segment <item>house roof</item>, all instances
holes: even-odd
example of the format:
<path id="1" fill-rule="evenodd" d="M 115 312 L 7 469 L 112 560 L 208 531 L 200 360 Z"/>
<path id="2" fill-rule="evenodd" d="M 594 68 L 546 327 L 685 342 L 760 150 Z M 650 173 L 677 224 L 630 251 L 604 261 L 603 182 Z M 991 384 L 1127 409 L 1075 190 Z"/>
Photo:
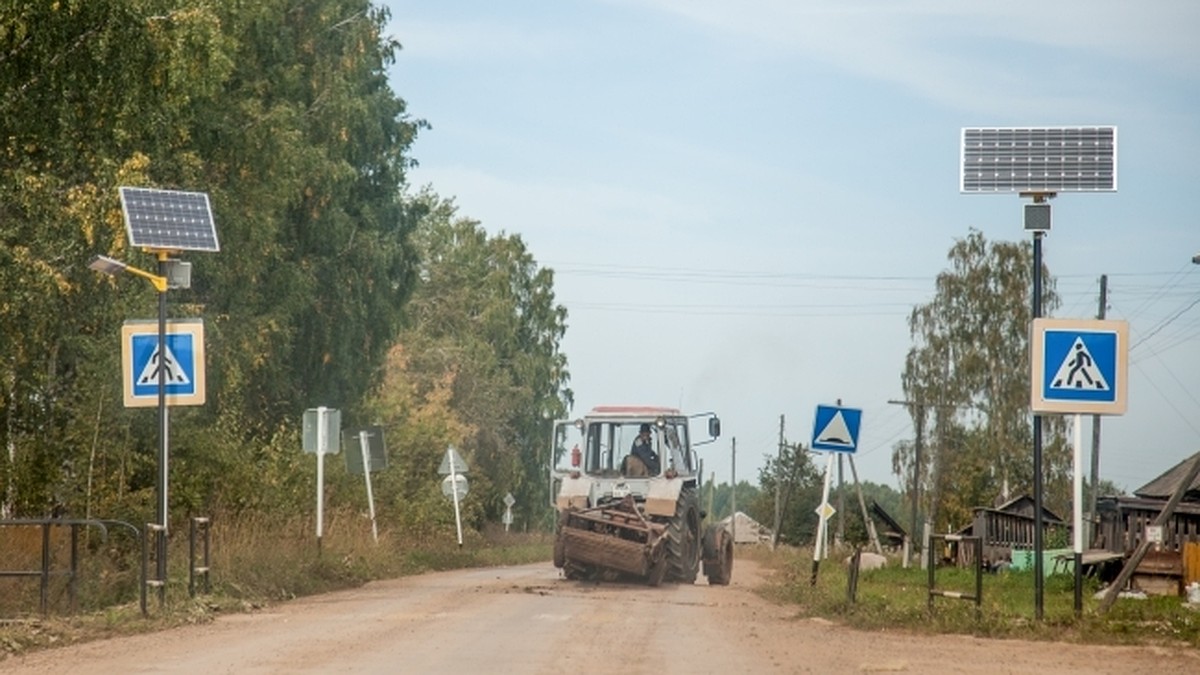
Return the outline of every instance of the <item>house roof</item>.
<path id="1" fill-rule="evenodd" d="M 743 512 L 739 511 L 735 514 L 737 525 L 735 535 L 735 543 L 749 543 L 756 542 L 771 536 L 771 530 Z M 729 529 L 733 515 L 720 521 L 720 524 Z"/>
<path id="2" fill-rule="evenodd" d="M 983 509 L 977 508 L 976 511 L 987 510 L 1019 515 L 1023 512 L 1027 512 L 1028 517 L 1032 519 L 1036 508 L 1034 498 L 1029 495 L 1021 495 L 1006 502 L 993 509 Z M 1048 509 L 1043 504 L 1043 520 L 1047 520 L 1059 523 L 1065 522 L 1060 516 Z"/>
<path id="3" fill-rule="evenodd" d="M 873 499 L 869 507 L 870 513 L 880 520 L 894 533 L 902 538 L 907 536 L 907 531 Z"/>
<path id="4" fill-rule="evenodd" d="M 1178 489 L 1180 485 L 1192 467 L 1192 463 L 1196 460 L 1200 453 L 1196 453 L 1182 461 L 1167 471 L 1140 488 L 1133 491 L 1136 496 L 1149 499 L 1170 499 Z M 1183 501 L 1200 501 L 1200 475 L 1197 475 L 1183 496 Z"/>

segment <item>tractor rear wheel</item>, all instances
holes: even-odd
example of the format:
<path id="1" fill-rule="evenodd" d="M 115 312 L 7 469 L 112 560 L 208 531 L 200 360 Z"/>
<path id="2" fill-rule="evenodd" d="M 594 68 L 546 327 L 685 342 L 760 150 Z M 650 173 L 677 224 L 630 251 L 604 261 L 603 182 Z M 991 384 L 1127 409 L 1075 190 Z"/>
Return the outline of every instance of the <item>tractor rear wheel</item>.
<path id="1" fill-rule="evenodd" d="M 733 543 L 732 538 L 724 528 L 718 525 L 712 525 L 706 530 L 703 542 L 704 572 L 710 585 L 728 585 L 731 581 L 733 561 Z"/>
<path id="2" fill-rule="evenodd" d="M 668 579 L 679 583 L 690 584 L 695 582 L 700 567 L 701 521 L 696 490 L 691 487 L 685 487 L 680 493 L 676 506 L 676 512 L 668 524 L 665 541 Z"/>

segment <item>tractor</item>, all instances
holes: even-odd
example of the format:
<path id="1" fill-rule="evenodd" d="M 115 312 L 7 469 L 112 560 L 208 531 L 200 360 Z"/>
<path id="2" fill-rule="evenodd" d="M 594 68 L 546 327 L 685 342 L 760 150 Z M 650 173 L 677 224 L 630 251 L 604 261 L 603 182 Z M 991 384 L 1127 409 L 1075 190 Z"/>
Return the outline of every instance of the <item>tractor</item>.
<path id="1" fill-rule="evenodd" d="M 713 413 L 686 415 L 674 408 L 643 406 L 598 406 L 578 420 L 562 420 L 555 423 L 555 465 L 551 470 L 553 504 L 558 514 L 553 561 L 567 579 L 615 579 L 630 576 L 657 587 L 662 581 L 693 584 L 702 570 L 711 585 L 728 585 L 732 574 L 733 544 L 729 531 L 719 525 L 702 526 L 705 515 L 700 506 L 700 468 L 695 446 L 715 441 L 720 433 L 720 419 Z M 690 420 L 706 419 L 707 438 L 697 442 L 691 441 Z"/>

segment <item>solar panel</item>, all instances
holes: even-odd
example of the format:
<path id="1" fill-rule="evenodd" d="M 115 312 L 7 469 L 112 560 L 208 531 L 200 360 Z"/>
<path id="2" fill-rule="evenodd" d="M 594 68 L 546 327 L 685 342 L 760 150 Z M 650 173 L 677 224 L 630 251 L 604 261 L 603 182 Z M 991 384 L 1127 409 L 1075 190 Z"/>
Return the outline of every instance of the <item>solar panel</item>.
<path id="1" fill-rule="evenodd" d="M 975 193 L 1045 193 L 1117 191 L 1116 127 L 1091 127 L 1003 128 L 966 128 L 962 129 L 960 191 Z"/>
<path id="2" fill-rule="evenodd" d="M 129 243 L 142 248 L 178 251 L 188 250 L 199 251 L 220 251 L 207 193 L 189 192 L 131 187 L 119 187 Z"/>

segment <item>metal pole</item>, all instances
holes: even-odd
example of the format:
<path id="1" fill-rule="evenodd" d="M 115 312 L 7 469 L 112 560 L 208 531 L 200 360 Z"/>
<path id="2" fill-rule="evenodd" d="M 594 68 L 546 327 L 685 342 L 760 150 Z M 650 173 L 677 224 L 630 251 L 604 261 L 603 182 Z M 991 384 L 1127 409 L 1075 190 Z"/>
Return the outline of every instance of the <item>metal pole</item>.
<path id="1" fill-rule="evenodd" d="M 368 439 L 369 433 L 364 430 L 359 432 L 360 449 L 365 478 L 367 495 L 369 506 L 369 511 L 374 542 L 378 544 L 378 538 L 376 518 L 371 478 L 369 451 L 368 450 L 369 443 Z"/>
<path id="2" fill-rule="evenodd" d="M 813 561 L 810 585 L 815 586 L 817 582 L 820 560 L 828 554 L 823 549 L 828 528 L 827 519 L 824 512 L 828 504 L 833 464 L 833 453 L 828 453 L 824 476 L 821 506 L 822 512 L 818 517 L 818 525 L 813 550 Z"/>
<path id="3" fill-rule="evenodd" d="M 169 417 L 166 402 L 166 291 L 165 287 L 158 294 L 158 360 L 157 364 L 158 386 L 158 406 L 159 436 L 156 520 L 161 529 L 156 534 L 156 577 L 162 584 L 158 587 L 160 607 L 165 603 L 165 588 L 167 576 L 167 555 L 166 546 L 168 529 L 168 447 Z M 158 255 L 158 276 L 165 277 L 167 273 L 167 254 L 161 251 Z"/>
<path id="4" fill-rule="evenodd" d="M 447 452 L 451 483 L 454 509 L 455 514 L 458 546 L 461 548 L 463 544 L 462 528 L 461 521 L 461 513 L 459 503 L 458 476 L 457 469 L 455 465 L 454 452 L 453 448 L 449 448 Z"/>
<path id="5" fill-rule="evenodd" d="M 317 442 L 316 446 L 317 454 L 316 503 L 316 534 L 319 552 L 321 547 L 323 532 L 323 460 L 326 449 L 327 419 L 327 408 L 320 405 L 317 409 Z"/>
<path id="6" fill-rule="evenodd" d="M 1073 417 L 1073 527 L 1074 577 L 1074 609 L 1076 617 L 1080 617 L 1082 613 L 1082 560 L 1083 540 L 1082 469 L 1082 415 L 1077 413 Z"/>
<path id="7" fill-rule="evenodd" d="M 1035 506 L 1034 523 L 1034 566 L 1035 588 L 1035 620 L 1042 621 L 1044 613 L 1043 542 L 1043 493 L 1042 420 L 1040 415 L 1033 413 L 1033 454 L 1034 466 L 1033 485 Z M 1042 309 L 1041 295 L 1042 291 L 1042 231 L 1035 231 L 1033 235 L 1033 279 L 1032 318 L 1040 318 Z"/>

